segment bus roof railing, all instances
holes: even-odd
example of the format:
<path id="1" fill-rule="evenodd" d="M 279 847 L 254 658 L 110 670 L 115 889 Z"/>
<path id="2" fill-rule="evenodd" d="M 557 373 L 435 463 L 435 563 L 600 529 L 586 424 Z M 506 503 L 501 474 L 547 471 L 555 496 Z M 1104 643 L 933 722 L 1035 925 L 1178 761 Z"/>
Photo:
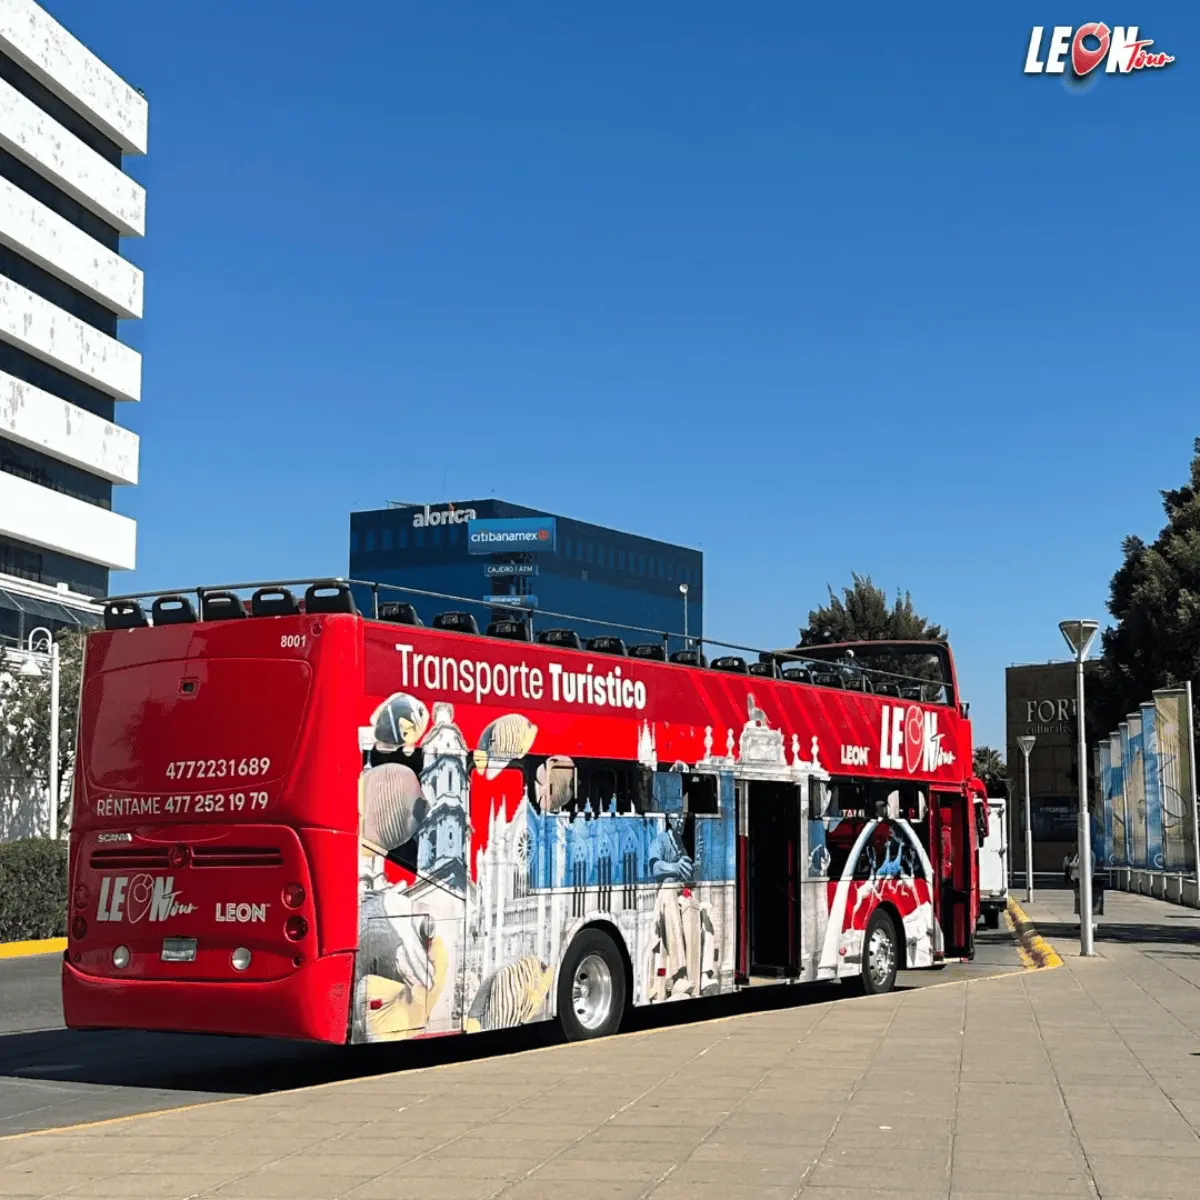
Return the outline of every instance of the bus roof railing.
<path id="1" fill-rule="evenodd" d="M 883 682 L 952 687 L 951 679 L 934 680 L 856 663 L 831 662 L 827 657 L 806 654 L 806 646 L 768 650 L 691 633 L 669 631 L 619 622 L 599 617 L 587 617 L 516 603 L 497 604 L 491 601 L 402 585 L 337 576 L 309 576 L 300 578 L 240 582 L 172 589 L 154 589 L 111 596 L 102 601 L 104 606 L 141 601 L 148 598 L 195 595 L 198 601 L 196 623 L 203 623 L 204 596 L 212 593 L 254 591 L 289 587 L 336 586 L 367 589 L 373 598 L 370 619 L 379 620 L 380 591 L 450 602 L 514 616 L 518 614 L 532 622 L 534 615 L 646 635 L 661 641 L 665 648 L 673 638 L 687 648 L 713 647 L 755 655 L 759 662 L 787 665 L 810 666 L 836 672 L 860 674 Z M 903 644 L 914 649 L 921 645 L 919 641 L 906 640 L 902 643 L 881 639 L 879 645 Z M 945 648 L 946 642 L 930 639 L 928 646 Z"/>

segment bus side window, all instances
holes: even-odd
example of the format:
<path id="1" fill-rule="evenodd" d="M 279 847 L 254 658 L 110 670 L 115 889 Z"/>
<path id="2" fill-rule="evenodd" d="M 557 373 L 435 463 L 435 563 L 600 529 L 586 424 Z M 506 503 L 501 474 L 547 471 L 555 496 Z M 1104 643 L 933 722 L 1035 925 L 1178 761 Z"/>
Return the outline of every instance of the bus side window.
<path id="1" fill-rule="evenodd" d="M 587 800 L 594 815 L 609 811 L 613 807 L 619 807 L 617 772 L 610 767 L 595 768 L 589 772 L 587 792 Z"/>
<path id="2" fill-rule="evenodd" d="M 657 813 L 683 813 L 684 806 L 683 776 L 677 772 L 661 771 L 653 773 L 653 796 L 650 811 Z"/>
<path id="3" fill-rule="evenodd" d="M 720 816 L 718 781 L 717 775 L 707 774 L 683 774 L 683 809 L 688 815 Z"/>
<path id="4" fill-rule="evenodd" d="M 544 815 L 569 814 L 578 793 L 577 771 L 574 762 L 567 756 L 552 756 L 541 763 L 529 763 L 533 771 L 532 791 L 538 808 Z"/>
<path id="5" fill-rule="evenodd" d="M 829 785 L 826 781 L 810 776 L 808 783 L 808 811 L 809 819 L 815 821 L 820 820 L 829 814 L 832 798 Z"/>
<path id="6" fill-rule="evenodd" d="M 615 760 L 583 760 L 577 763 L 580 783 L 572 813 L 582 811 L 586 803 L 593 818 L 605 813 L 617 815 L 630 814 L 643 811 L 649 790 L 643 769 L 636 764 Z"/>

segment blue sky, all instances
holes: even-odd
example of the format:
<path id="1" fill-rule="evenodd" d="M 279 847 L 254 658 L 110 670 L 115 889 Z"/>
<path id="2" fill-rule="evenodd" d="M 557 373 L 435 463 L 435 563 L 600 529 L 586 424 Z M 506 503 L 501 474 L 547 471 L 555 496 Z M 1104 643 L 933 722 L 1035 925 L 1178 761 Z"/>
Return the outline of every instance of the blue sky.
<path id="1" fill-rule="evenodd" d="M 1058 619 L 1102 613 L 1123 535 L 1159 529 L 1158 488 L 1181 482 L 1200 423 L 1195 356 L 1200 7 L 1146 2 L 1127 13 L 1033 5 L 855 5 L 852 14 L 791 4 L 314 3 L 43 0 L 56 16 L 150 99 L 150 155 L 130 168 L 148 187 L 148 237 L 128 252 L 147 272 L 145 320 L 123 334 L 145 354 L 143 402 L 121 412 L 143 439 L 142 484 L 118 501 L 139 523 L 139 568 L 114 590 L 346 570 L 349 511 L 403 499 L 498 496 L 704 549 L 709 634 L 779 645 L 853 569 L 911 591 L 918 609 L 949 628 L 980 741 L 1003 746 L 1003 667 L 1063 656 Z M 1131 18 L 1178 62 L 1163 71 L 1096 79 L 1084 90 L 1021 74 L 1031 25 Z"/>

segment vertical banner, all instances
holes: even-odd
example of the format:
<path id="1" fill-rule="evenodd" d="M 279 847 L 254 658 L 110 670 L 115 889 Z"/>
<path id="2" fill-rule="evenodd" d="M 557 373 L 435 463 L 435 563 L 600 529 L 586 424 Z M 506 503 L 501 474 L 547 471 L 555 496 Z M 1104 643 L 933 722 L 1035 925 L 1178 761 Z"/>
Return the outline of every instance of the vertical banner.
<path id="1" fill-rule="evenodd" d="M 1129 833 L 1123 777 L 1122 740 L 1119 732 L 1113 732 L 1109 739 L 1109 793 L 1112 818 L 1112 865 L 1128 867 L 1130 860 Z"/>
<path id="2" fill-rule="evenodd" d="M 1096 858 L 1098 868 L 1108 868 L 1111 858 L 1109 841 L 1110 825 L 1108 818 L 1107 774 L 1104 759 L 1104 748 L 1099 745 L 1092 749 L 1093 770 L 1092 775 L 1093 783 L 1089 793 L 1092 817 L 1091 842 Z"/>
<path id="3" fill-rule="evenodd" d="M 1140 713 L 1128 714 L 1122 727 L 1126 732 L 1126 772 L 1127 806 L 1132 827 L 1133 867 L 1147 869 L 1147 836 L 1141 720 Z"/>
<path id="4" fill-rule="evenodd" d="M 1126 834 L 1129 866 L 1136 868 L 1144 866 L 1145 831 L 1144 824 L 1144 814 L 1138 807 L 1131 762 L 1132 752 L 1129 724 L 1123 721 L 1119 726 L 1121 745 L 1121 763 L 1122 785 L 1126 818 Z"/>
<path id="5" fill-rule="evenodd" d="M 1116 829 L 1112 820 L 1112 746 L 1107 737 L 1097 746 L 1096 753 L 1100 763 L 1097 769 L 1098 785 L 1100 789 L 1100 814 L 1104 829 L 1104 863 L 1109 866 L 1117 866 L 1121 864 L 1121 859 L 1117 857 Z"/>
<path id="6" fill-rule="evenodd" d="M 1192 717 L 1186 688 L 1159 689 L 1153 692 L 1160 767 L 1160 785 L 1163 807 L 1164 860 L 1168 870 L 1185 871 L 1194 867 L 1194 833 L 1193 772 Z"/>
<path id="7" fill-rule="evenodd" d="M 1143 770 L 1143 786 L 1146 809 L 1147 851 L 1147 868 L 1161 872 L 1165 866 L 1163 840 L 1163 814 L 1159 750 L 1156 727 L 1156 709 L 1152 701 L 1140 705 Z"/>
<path id="8" fill-rule="evenodd" d="M 1197 776 L 1200 767 L 1197 763 L 1197 742 L 1195 728 L 1196 713 L 1194 707 L 1193 684 L 1190 679 L 1185 685 L 1186 701 L 1185 708 L 1188 754 L 1189 776 L 1188 802 L 1189 826 L 1192 833 L 1192 852 L 1189 856 L 1192 872 L 1200 883 L 1200 805 L 1197 794 Z"/>

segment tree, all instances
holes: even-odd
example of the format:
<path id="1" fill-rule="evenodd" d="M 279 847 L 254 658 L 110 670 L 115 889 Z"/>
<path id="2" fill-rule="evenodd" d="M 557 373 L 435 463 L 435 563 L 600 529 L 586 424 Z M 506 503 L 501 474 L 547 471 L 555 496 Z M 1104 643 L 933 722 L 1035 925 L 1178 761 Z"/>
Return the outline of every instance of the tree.
<path id="1" fill-rule="evenodd" d="M 989 796 L 1002 796 L 1005 792 L 1007 780 L 1007 768 L 999 750 L 986 746 L 980 746 L 975 749 L 973 757 L 973 772 L 984 783 Z"/>
<path id="2" fill-rule="evenodd" d="M 852 586 L 844 588 L 840 597 L 829 587 L 829 604 L 810 611 L 807 627 L 801 630 L 800 645 L 805 646 L 865 640 L 942 640 L 947 637 L 942 628 L 929 622 L 915 612 L 910 593 L 898 591 L 894 602 L 890 607 L 883 589 L 876 587 L 870 577 L 852 572 Z"/>
<path id="3" fill-rule="evenodd" d="M 25 676 L 14 671 L 0 671 L 0 773 L 47 786 L 50 743 L 50 711 L 51 683 L 49 669 L 43 668 L 40 677 Z M 75 756 L 77 721 L 81 680 L 84 636 L 77 631 L 62 630 L 55 636 L 60 656 L 59 733 L 59 822 L 62 829 L 69 808 Z"/>
<path id="4" fill-rule="evenodd" d="M 1181 488 L 1161 491 L 1167 522 L 1153 543 L 1147 545 L 1137 536 L 1126 537 L 1122 545 L 1124 560 L 1112 578 L 1108 608 L 1116 624 L 1104 631 L 1097 685 L 1090 688 L 1089 721 L 1097 737 L 1117 727 L 1120 721 L 1159 688 L 1179 685 L 1188 680 L 1200 680 L 1200 438 L 1194 439 L 1189 482 Z"/>

